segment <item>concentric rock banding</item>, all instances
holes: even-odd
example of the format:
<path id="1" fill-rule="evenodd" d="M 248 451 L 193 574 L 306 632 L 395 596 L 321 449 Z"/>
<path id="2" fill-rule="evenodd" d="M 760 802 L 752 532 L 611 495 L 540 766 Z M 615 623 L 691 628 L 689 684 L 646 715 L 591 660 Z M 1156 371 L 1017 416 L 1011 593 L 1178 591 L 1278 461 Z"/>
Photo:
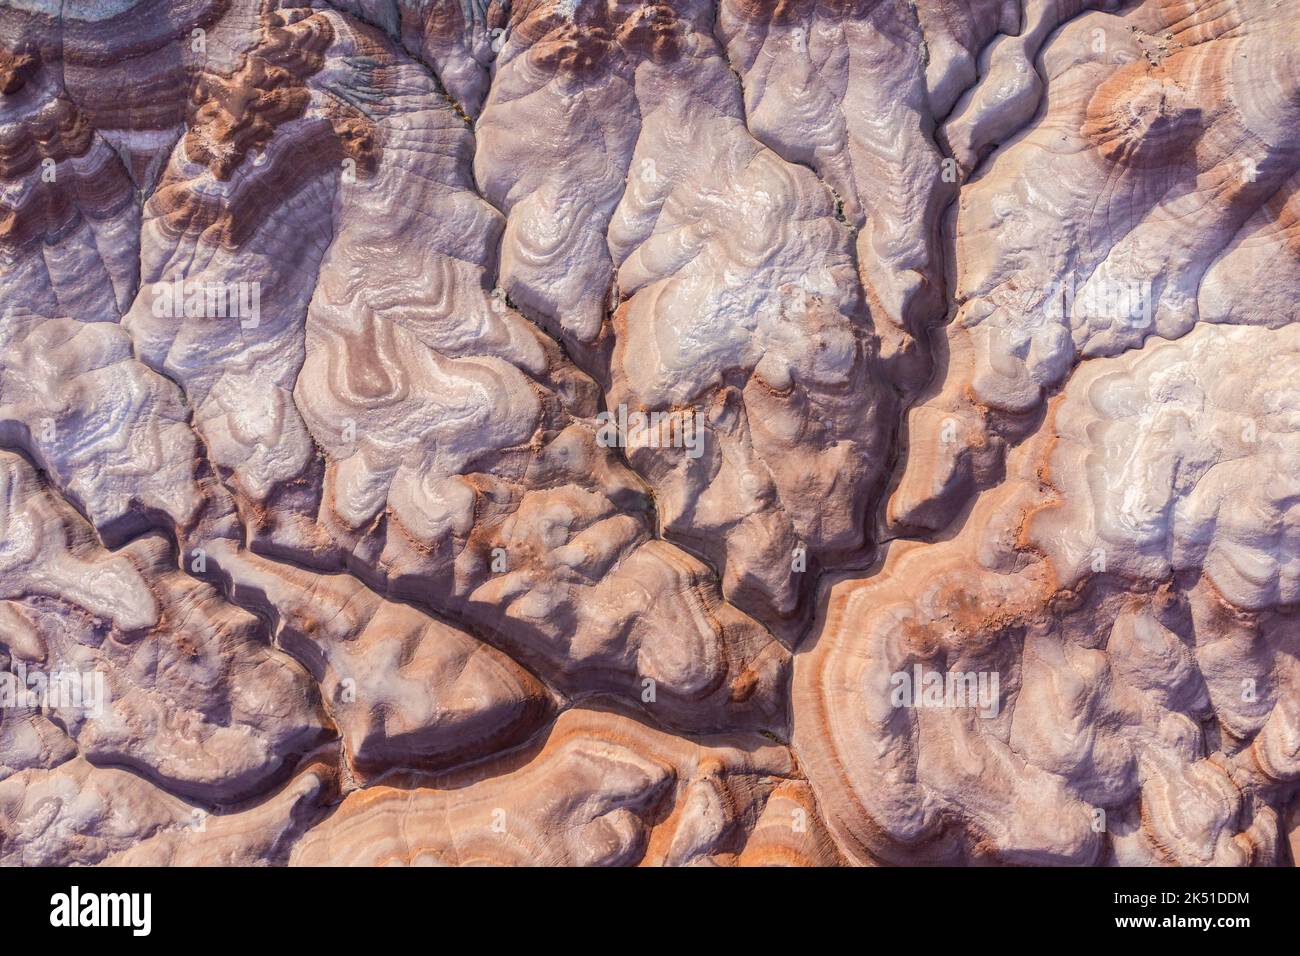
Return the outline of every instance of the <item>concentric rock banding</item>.
<path id="1" fill-rule="evenodd" d="M 1152 340 L 1141 350 L 1085 364 L 1053 404 L 1041 432 L 1014 453 L 1007 482 L 978 502 L 958 535 L 941 544 L 896 543 L 877 578 L 835 584 L 823 632 L 796 664 L 794 711 L 817 717 L 795 725 L 795 747 L 834 832 L 859 860 L 958 862 L 1239 864 L 1276 862 L 1284 839 L 1277 825 L 1296 787 L 1293 561 L 1287 452 L 1292 414 L 1284 397 L 1300 369 L 1288 346 L 1291 330 L 1202 326 L 1175 343 Z M 1271 383 L 1248 386 L 1263 351 L 1270 355 Z"/>
<path id="2" fill-rule="evenodd" d="M 1078 361 L 1136 349 L 1149 337 L 1179 338 L 1201 320 L 1276 325 L 1291 311 L 1268 300 L 1227 313 L 1211 299 L 1207 315 L 1199 314 L 1199 292 L 1220 257 L 1235 256 L 1242 270 L 1271 247 L 1245 240 L 1287 207 L 1300 154 L 1294 131 L 1300 115 L 1296 90 L 1294 5 L 1280 10 L 1276 21 L 1251 3 L 1221 2 L 1190 18 L 1187 3 L 1142 3 L 1123 15 L 1091 11 L 1069 21 L 1045 44 L 1039 57 L 1047 91 L 1036 122 L 988 158 L 963 190 L 954 214 L 956 316 L 948 331 L 948 370 L 939 392 L 911 412 L 912 430 L 924 435 L 940 420 L 950 420 L 955 437 L 941 445 L 913 443 L 907 469 L 889 504 L 889 519 L 899 530 L 934 529 L 976 489 L 997 483 L 1006 444 L 1022 440 L 1051 392 L 1060 387 Z"/>
<path id="3" fill-rule="evenodd" d="M 375 787 L 349 795 L 333 817 L 296 846 L 291 862 L 296 865 L 696 865 L 732 863 L 768 794 L 791 770 L 788 752 L 759 738 L 722 738 L 693 743 L 650 730 L 643 725 L 611 714 L 571 711 L 561 717 L 530 761 L 520 767 L 518 758 L 420 787 Z"/>
<path id="4" fill-rule="evenodd" d="M 780 0 L 131 0 L 71 5 L 32 0 L 0 11 L 0 862 L 11 865 L 267 864 L 796 865 L 956 863 L 1234 865 L 1294 863 L 1300 800 L 1296 533 L 1300 131 L 1295 0 Z"/>

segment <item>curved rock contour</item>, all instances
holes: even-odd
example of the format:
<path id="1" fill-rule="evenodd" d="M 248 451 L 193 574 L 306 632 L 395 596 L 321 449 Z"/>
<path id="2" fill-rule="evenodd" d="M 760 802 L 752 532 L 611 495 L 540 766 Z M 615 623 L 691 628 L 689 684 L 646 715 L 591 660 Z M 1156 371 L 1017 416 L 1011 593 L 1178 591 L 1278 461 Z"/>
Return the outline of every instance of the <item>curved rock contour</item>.
<path id="1" fill-rule="evenodd" d="M 0 9 L 0 863 L 7 865 L 1288 865 L 1300 849 L 1300 306 L 1300 0 L 22 0 Z"/>

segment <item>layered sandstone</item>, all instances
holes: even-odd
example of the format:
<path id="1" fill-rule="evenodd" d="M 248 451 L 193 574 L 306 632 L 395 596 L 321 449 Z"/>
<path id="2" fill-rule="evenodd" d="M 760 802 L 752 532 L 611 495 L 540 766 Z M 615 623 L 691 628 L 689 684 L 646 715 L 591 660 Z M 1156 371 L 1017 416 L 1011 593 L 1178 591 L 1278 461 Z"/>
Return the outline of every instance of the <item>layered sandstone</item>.
<path id="1" fill-rule="evenodd" d="M 386 865 L 1293 864 L 1300 790 L 1298 634 L 1300 318 L 1300 5 L 1292 0 L 212 0 L 21 1 L 0 14 L 0 863 Z"/>

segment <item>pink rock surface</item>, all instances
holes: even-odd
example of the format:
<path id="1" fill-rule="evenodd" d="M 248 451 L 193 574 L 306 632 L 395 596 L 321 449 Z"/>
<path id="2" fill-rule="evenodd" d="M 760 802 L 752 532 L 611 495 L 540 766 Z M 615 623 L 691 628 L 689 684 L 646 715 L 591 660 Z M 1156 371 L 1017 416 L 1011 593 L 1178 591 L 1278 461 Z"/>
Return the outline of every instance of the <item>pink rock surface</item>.
<path id="1" fill-rule="evenodd" d="M 1241 0 L 317 0 L 23 0 L 0 9 L 0 862 L 12 865 L 453 865 L 1294 864 L 1300 799 L 1300 511 L 1300 240 L 1300 3 Z"/>

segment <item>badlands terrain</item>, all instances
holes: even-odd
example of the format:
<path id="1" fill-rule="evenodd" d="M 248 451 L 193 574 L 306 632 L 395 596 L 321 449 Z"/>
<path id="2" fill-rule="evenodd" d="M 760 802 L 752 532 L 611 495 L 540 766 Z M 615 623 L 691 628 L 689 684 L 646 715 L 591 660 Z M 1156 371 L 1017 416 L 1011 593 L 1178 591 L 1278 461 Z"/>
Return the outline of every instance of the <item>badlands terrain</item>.
<path id="1" fill-rule="evenodd" d="M 1292 865 L 1300 854 L 1300 0 L 4 0 L 0 8 L 0 864 L 1033 865 Z"/>

